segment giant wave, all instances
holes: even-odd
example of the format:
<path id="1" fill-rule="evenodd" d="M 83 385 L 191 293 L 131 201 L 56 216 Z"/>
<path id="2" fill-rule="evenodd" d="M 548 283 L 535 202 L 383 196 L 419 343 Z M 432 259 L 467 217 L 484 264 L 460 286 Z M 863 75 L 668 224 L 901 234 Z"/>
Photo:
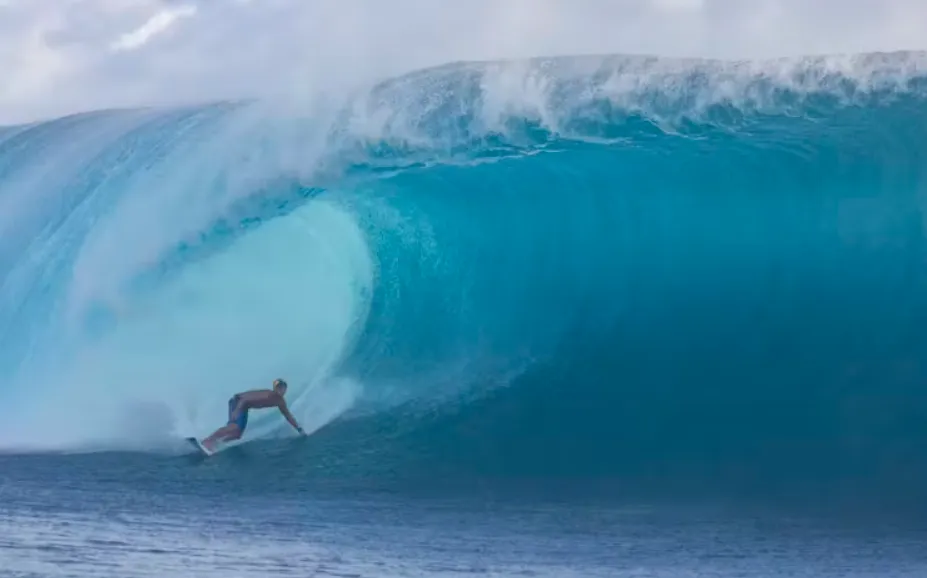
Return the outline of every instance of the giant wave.
<path id="1" fill-rule="evenodd" d="M 188 108 L 94 112 L 0 131 L 0 442 L 7 450 L 152 448 L 223 423 L 226 396 L 287 376 L 297 417 L 319 431 L 313 439 L 332 469 L 424 475 L 709 481 L 810 480 L 921 492 L 927 479 L 927 247 L 923 196 L 927 186 L 927 57 L 919 52 L 738 63 L 616 56 L 457 64 L 410 74 L 339 101 L 278 104 L 235 102 Z M 250 437 L 287 435 L 273 416 L 254 420 Z"/>

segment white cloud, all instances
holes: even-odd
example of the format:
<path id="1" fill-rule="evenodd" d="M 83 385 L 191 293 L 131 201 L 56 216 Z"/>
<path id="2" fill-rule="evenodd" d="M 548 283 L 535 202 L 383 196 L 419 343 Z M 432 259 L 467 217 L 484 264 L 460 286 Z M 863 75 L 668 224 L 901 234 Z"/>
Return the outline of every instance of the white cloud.
<path id="1" fill-rule="evenodd" d="M 758 57 L 828 52 L 861 52 L 927 48 L 927 2 L 920 0 L 411 0 L 312 2 L 301 0 L 221 1 L 179 0 L 0 0 L 0 124 L 102 107 L 142 105 L 285 92 L 303 93 L 449 61 L 584 53 L 655 53 L 669 56 Z"/>
<path id="2" fill-rule="evenodd" d="M 165 9 L 155 14 L 140 27 L 119 37 L 110 47 L 114 50 L 132 50 L 140 47 L 147 43 L 153 38 L 169 29 L 176 21 L 182 18 L 195 16 L 197 10 L 195 6 L 181 6 L 173 9 Z"/>
<path id="3" fill-rule="evenodd" d="M 652 0 L 653 5 L 656 7 L 671 11 L 684 10 L 690 11 L 704 9 L 707 0 Z"/>

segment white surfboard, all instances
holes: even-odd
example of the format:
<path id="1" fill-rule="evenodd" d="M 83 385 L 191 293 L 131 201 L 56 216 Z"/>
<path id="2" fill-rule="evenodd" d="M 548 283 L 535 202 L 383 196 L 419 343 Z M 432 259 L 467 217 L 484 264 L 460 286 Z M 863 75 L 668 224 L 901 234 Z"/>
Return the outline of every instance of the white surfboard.
<path id="1" fill-rule="evenodd" d="M 208 450 L 197 438 L 193 437 L 184 438 L 195 447 L 203 454 L 206 456 L 211 456 L 214 452 Z"/>

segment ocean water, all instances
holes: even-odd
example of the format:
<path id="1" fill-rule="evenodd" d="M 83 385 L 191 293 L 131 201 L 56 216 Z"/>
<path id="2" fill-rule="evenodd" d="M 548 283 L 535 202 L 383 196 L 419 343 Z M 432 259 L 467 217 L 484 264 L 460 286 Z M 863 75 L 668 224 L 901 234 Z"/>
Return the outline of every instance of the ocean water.
<path id="1" fill-rule="evenodd" d="M 927 576 L 927 204 L 927 54 L 896 53 L 742 62 L 603 56 L 454 64 L 388 80 L 359 93 L 283 102 L 223 102 L 192 107 L 99 111 L 0 130 L 0 575 L 23 576 L 655 576 Z M 226 421 L 226 399 L 238 391 L 268 386 L 278 376 L 290 381 L 289 406 L 311 435 L 299 440 L 278 414 L 255 411 L 243 441 L 204 461 L 181 438 L 206 435 Z"/>

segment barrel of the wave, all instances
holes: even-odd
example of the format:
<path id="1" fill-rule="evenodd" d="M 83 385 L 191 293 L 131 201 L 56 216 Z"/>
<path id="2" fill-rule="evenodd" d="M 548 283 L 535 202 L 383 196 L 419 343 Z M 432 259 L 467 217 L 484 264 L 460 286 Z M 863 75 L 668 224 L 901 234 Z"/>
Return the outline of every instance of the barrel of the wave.
<path id="1" fill-rule="evenodd" d="M 205 111 L 202 117 L 164 112 L 152 113 L 122 133 L 119 113 L 80 118 L 62 129 L 61 140 L 49 139 L 62 123 L 23 136 L 25 150 L 41 137 L 45 158 L 63 160 L 76 171 L 36 185 L 58 187 L 28 200 L 39 204 L 53 197 L 66 202 L 53 211 L 42 206 L 30 208 L 37 225 L 27 231 L 23 254 L 4 253 L 4 282 L 0 304 L 4 343 L 20 343 L 3 355 L 4 402 L 16 410 L 4 427 L 4 441 L 67 448 L 104 447 L 161 448 L 226 420 L 224 399 L 282 374 L 292 383 L 292 409 L 311 429 L 335 418 L 352 405 L 358 391 L 356 383 L 336 374 L 339 361 L 350 349 L 366 318 L 374 272 L 367 242 L 349 210 L 330 197 L 293 195 L 293 186 L 254 187 L 238 181 L 236 165 L 228 161 L 225 136 L 237 130 L 235 111 Z M 98 131 L 97 155 L 76 155 L 70 144 L 88 131 Z M 280 423 L 258 419 L 248 429 L 255 438 L 278 435 Z M 278 164 L 266 157 L 248 166 L 257 178 L 261 170 L 272 170 L 277 183 Z M 41 383 L 44 396 L 24 395 Z M 37 158 L 22 160 L 25 166 L 36 166 Z"/>

